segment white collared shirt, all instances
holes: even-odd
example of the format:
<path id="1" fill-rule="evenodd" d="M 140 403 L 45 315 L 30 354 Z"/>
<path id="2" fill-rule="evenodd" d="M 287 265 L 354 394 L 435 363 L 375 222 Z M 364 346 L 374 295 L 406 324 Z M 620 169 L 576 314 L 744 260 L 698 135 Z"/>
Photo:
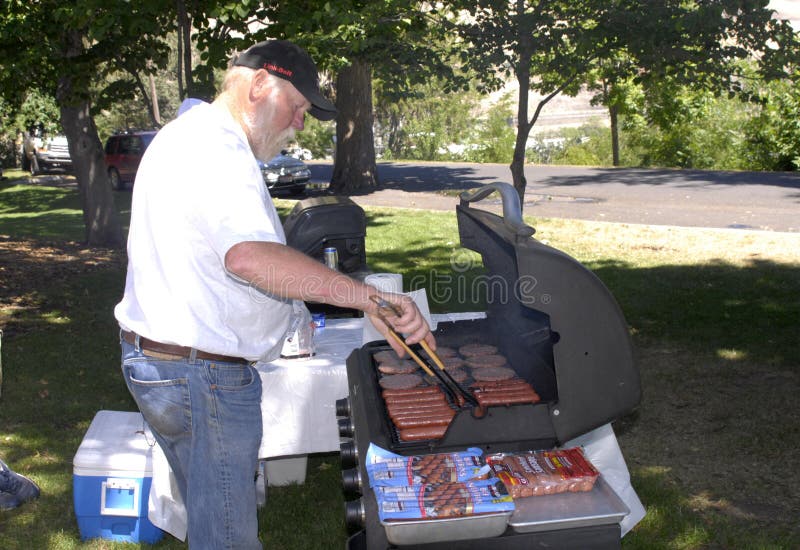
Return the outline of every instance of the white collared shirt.
<path id="1" fill-rule="evenodd" d="M 122 328 L 156 341 L 195 348 L 206 352 L 266 361 L 277 358 L 292 315 L 292 301 L 267 295 L 229 273 L 224 266 L 225 255 L 234 244 L 246 241 L 268 241 L 286 244 L 283 229 L 243 130 L 226 109 L 216 105 L 204 104 L 195 107 L 161 129 L 143 156 L 134 185 L 130 228 L 127 248 L 129 261 L 124 294 L 114 313 Z"/>

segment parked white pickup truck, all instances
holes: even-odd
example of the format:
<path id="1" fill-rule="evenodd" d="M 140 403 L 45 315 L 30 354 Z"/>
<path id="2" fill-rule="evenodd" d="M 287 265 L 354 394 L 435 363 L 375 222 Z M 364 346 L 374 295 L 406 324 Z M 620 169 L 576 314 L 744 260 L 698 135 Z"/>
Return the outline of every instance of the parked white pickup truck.
<path id="1" fill-rule="evenodd" d="M 67 171 L 71 170 L 72 164 L 66 136 L 60 135 L 40 137 L 34 134 L 27 137 L 23 145 L 23 152 L 22 161 L 24 170 L 29 170 L 32 175 L 49 172 L 57 169 Z"/>

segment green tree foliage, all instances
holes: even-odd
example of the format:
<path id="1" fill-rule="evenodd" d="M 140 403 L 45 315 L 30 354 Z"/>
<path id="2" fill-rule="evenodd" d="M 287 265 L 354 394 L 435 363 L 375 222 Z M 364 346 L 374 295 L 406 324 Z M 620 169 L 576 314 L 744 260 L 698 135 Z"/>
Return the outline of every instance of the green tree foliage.
<path id="1" fill-rule="evenodd" d="M 466 156 L 467 160 L 476 162 L 511 163 L 515 139 L 515 129 L 513 123 L 512 109 L 508 101 L 501 101 L 491 108 L 477 130 L 477 139 L 478 147 L 467 151 Z"/>
<path id="2" fill-rule="evenodd" d="M 338 2 L 313 0 L 302 2 L 268 2 L 260 4 L 259 10 L 252 11 L 265 26 L 247 35 L 237 46 L 243 47 L 260 39 L 286 37 L 306 48 L 321 68 L 329 70 L 335 77 L 336 104 L 338 108 L 335 163 L 331 184 L 338 192 L 375 187 L 379 182 L 375 160 L 373 128 L 372 78 L 382 81 L 386 91 L 395 91 L 397 97 L 402 97 L 405 88 L 428 79 L 435 75 L 443 78 L 443 82 L 459 82 L 441 47 L 443 28 L 431 24 L 433 9 L 429 3 L 412 0 L 388 0 L 381 2 L 362 0 L 345 0 Z M 233 17 L 239 5 L 233 4 L 217 12 L 217 16 Z M 211 33 L 200 31 L 201 43 L 214 47 Z M 235 18 L 241 19 L 241 13 L 236 13 Z M 244 2 L 248 8 L 253 3 Z"/>
<path id="3" fill-rule="evenodd" d="M 564 133 L 565 140 L 564 145 L 554 156 L 554 164 L 575 165 L 606 166 L 614 165 L 609 145 L 611 137 L 609 128 L 597 125 L 587 125 L 580 128 L 568 128 Z"/>
<path id="4" fill-rule="evenodd" d="M 705 169 L 711 168 L 740 169 L 745 167 L 742 154 L 745 148 L 743 127 L 756 107 L 738 99 L 717 96 L 710 91 L 694 90 L 687 86 L 664 80 L 663 85 L 640 95 L 640 105 L 637 113 L 623 117 L 624 147 L 633 149 L 628 153 L 638 154 L 638 166 L 662 166 Z M 633 160 L 629 154 L 626 159 Z"/>
<path id="5" fill-rule="evenodd" d="M 92 107 L 101 107 L 130 96 L 134 89 L 143 87 L 140 79 L 114 81 L 100 90 L 95 88 L 104 76 L 115 71 L 123 71 L 132 75 L 145 74 L 164 63 L 169 49 L 162 38 L 172 19 L 164 4 L 155 0 L 140 0 L 135 3 L 119 0 L 78 0 L 67 4 L 53 0 L 43 0 L 36 2 L 8 1 L 0 13 L 0 71 L 0 94 L 14 105 L 20 105 L 28 89 L 37 89 L 57 100 L 62 128 L 68 139 L 83 208 L 87 242 L 92 245 L 123 246 L 121 227 L 105 171 L 102 147 L 92 115 Z"/>
<path id="6" fill-rule="evenodd" d="M 295 139 L 298 145 L 309 150 L 315 159 L 324 158 L 331 156 L 333 151 L 335 130 L 335 123 L 328 121 L 323 122 L 311 117 L 306 117 L 304 130 L 295 134 Z"/>
<path id="7" fill-rule="evenodd" d="M 477 125 L 478 95 L 471 91 L 445 91 L 446 85 L 439 79 L 434 78 L 427 82 L 407 87 L 405 97 L 397 98 L 397 92 L 386 90 L 380 81 L 376 87 L 376 138 L 383 146 L 382 158 L 428 160 L 440 160 L 458 157 L 458 146 L 470 142 Z"/>
<path id="8" fill-rule="evenodd" d="M 0 172 L 4 166 L 5 168 L 16 166 L 18 162 L 16 151 L 16 133 L 11 125 L 7 125 L 2 122 L 12 118 L 11 108 L 0 96 Z"/>
<path id="9" fill-rule="evenodd" d="M 59 108 L 54 98 L 45 94 L 35 89 L 30 89 L 21 104 L 16 108 L 16 116 L 8 120 L 9 129 L 13 131 L 25 132 L 37 127 L 49 134 L 54 134 L 61 133 L 59 121 Z"/>
<path id="10" fill-rule="evenodd" d="M 559 93 L 575 94 L 592 59 L 608 49 L 609 40 L 603 39 L 606 34 L 613 36 L 614 28 L 599 25 L 609 3 L 598 0 L 567 1 L 563 0 L 530 3 L 525 0 L 506 1 L 502 0 L 467 0 L 454 3 L 453 7 L 463 11 L 454 21 L 455 27 L 467 47 L 462 51 L 461 62 L 479 78 L 485 90 L 498 89 L 508 77 L 515 77 L 520 89 L 517 107 L 517 132 L 511 168 L 514 185 L 520 195 L 524 194 L 526 182 L 523 170 L 527 138 L 544 105 Z M 531 116 L 529 112 L 528 93 L 531 89 L 541 92 L 544 97 Z"/>
<path id="11" fill-rule="evenodd" d="M 745 144 L 744 153 L 746 167 L 757 170 L 800 170 L 800 93 L 796 83 L 788 80 L 771 83 L 760 93 L 764 99 L 764 104 L 757 116 L 753 117 L 745 126 Z"/>
<path id="12" fill-rule="evenodd" d="M 627 86 L 626 113 L 620 117 L 622 131 L 622 165 L 648 167 L 669 167 L 724 170 L 797 170 L 800 163 L 800 95 L 788 79 L 766 83 L 753 80 L 747 96 L 759 97 L 761 101 L 743 101 L 742 97 L 721 96 L 665 80 L 661 88 L 652 88 L 647 92 L 640 86 Z M 585 126 L 578 129 L 567 129 L 539 136 L 527 153 L 531 162 L 551 164 L 578 164 L 611 166 L 612 160 L 607 152 L 611 137 L 609 129 L 597 126 Z"/>
<path id="13" fill-rule="evenodd" d="M 166 41 L 171 48 L 164 67 L 153 67 L 153 81 L 155 92 L 151 90 L 149 81 L 145 88 L 134 87 L 128 99 L 113 101 L 101 108 L 94 107 L 93 111 L 100 138 L 104 142 L 107 137 L 116 132 L 128 129 L 158 129 L 175 117 L 181 101 L 177 76 L 179 69 L 177 50 L 175 46 L 177 39 L 173 32 L 166 36 Z M 130 75 L 120 71 L 113 71 L 92 87 L 101 90 L 109 83 L 119 79 L 131 79 Z M 152 105 L 154 98 L 157 102 L 158 120 L 154 120 Z"/>
<path id="14" fill-rule="evenodd" d="M 27 94 L 19 105 L 13 105 L 0 96 L 0 165 L 7 167 L 17 166 L 21 161 L 18 154 L 18 147 L 23 136 L 28 132 L 37 129 L 51 135 L 61 133 L 59 121 L 59 109 L 54 99 L 32 88 Z"/>
<path id="15" fill-rule="evenodd" d="M 657 83 L 665 76 L 701 89 L 740 91 L 742 84 L 736 63 L 741 59 L 756 58 L 761 78 L 775 78 L 785 74 L 787 67 L 796 62 L 800 53 L 797 38 L 788 22 L 774 20 L 764 1 L 709 0 L 705 1 L 666 0 L 659 2 L 610 2 L 606 0 L 555 0 L 544 2 L 493 0 L 465 0 L 451 5 L 467 14 L 456 21 L 456 28 L 468 47 L 461 60 L 480 77 L 487 88 L 496 88 L 506 76 L 516 76 L 520 91 L 517 110 L 518 128 L 511 170 L 515 187 L 522 196 L 526 186 L 523 168 L 527 138 L 545 104 L 559 93 L 574 93 L 602 60 L 624 59 L 625 63 L 611 65 L 620 73 L 606 72 L 604 76 L 622 81 L 631 76 L 644 84 Z M 545 97 L 530 116 L 528 108 L 528 92 L 531 88 Z"/>

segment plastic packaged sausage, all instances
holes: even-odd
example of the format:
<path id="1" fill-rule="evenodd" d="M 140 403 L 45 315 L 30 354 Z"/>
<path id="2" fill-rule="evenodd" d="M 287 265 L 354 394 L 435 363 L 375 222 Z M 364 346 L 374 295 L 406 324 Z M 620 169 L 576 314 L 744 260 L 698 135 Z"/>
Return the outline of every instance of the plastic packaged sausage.
<path id="1" fill-rule="evenodd" d="M 599 475 L 598 471 L 584 455 L 580 447 L 565 449 L 545 450 L 520 453 L 499 453 L 486 456 L 486 460 L 494 473 L 503 483 L 513 498 L 522 498 L 560 493 L 569 491 L 573 492 L 590 491 Z"/>
<path id="2" fill-rule="evenodd" d="M 514 508 L 513 500 L 503 485 L 495 479 L 488 479 L 458 483 L 424 484 L 401 487 L 374 487 L 380 521 L 447 518 L 496 513 L 511 512 Z"/>
<path id="3" fill-rule="evenodd" d="M 407 456 L 398 455 L 371 443 L 368 449 L 365 463 L 371 486 L 402 486 L 458 482 L 488 478 L 491 473 L 490 467 L 483 462 L 481 448 L 470 448 L 462 452 Z"/>

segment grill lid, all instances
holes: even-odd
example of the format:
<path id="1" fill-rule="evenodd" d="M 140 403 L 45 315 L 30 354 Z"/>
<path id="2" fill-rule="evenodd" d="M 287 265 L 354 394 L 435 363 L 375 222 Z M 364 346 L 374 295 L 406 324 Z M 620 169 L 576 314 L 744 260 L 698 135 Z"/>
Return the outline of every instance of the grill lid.
<path id="1" fill-rule="evenodd" d="M 519 374 L 530 382 L 541 396 L 550 403 L 550 414 L 557 437 L 562 443 L 615 419 L 632 410 L 642 397 L 638 370 L 634 363 L 627 323 L 614 297 L 597 276 L 572 257 L 533 238 L 534 229 L 523 223 L 517 191 L 507 183 L 489 184 L 474 194 L 463 193 L 457 211 L 460 239 L 463 246 L 480 254 L 487 272 L 487 314 L 494 339 Z M 502 195 L 503 216 L 474 208 L 472 204 L 496 191 Z"/>

